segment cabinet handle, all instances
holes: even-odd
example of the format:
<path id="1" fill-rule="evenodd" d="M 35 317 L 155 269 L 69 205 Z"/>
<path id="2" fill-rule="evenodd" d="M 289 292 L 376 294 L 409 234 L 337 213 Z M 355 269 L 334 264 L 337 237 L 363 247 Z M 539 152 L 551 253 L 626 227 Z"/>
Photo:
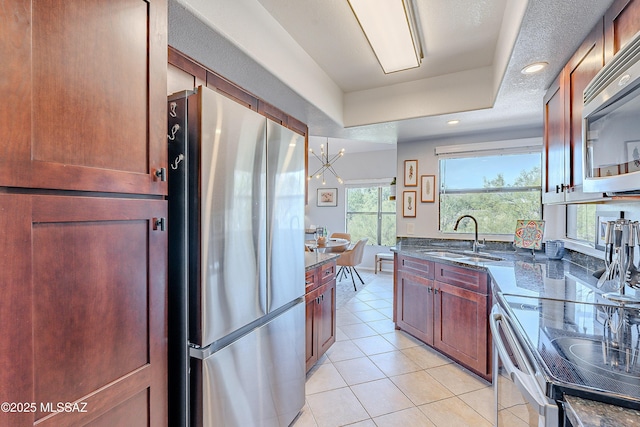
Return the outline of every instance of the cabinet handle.
<path id="1" fill-rule="evenodd" d="M 564 192 L 566 187 L 565 186 L 564 184 L 558 184 L 560 185 L 556 185 L 556 193 Z"/>
<path id="2" fill-rule="evenodd" d="M 321 295 L 321 300 L 324 301 L 324 295 L 325 294 Z"/>
<path id="3" fill-rule="evenodd" d="M 156 169 L 154 174 L 156 178 L 163 182 L 167 180 L 167 177 L 166 168 L 158 168 L 160 169 Z"/>
<path id="4" fill-rule="evenodd" d="M 438 294 L 438 289 L 436 289 L 438 288 L 434 289 L 434 294 Z"/>
<path id="5" fill-rule="evenodd" d="M 156 230 L 165 231 L 165 228 L 166 222 L 165 218 L 153 218 L 152 221 L 152 226 L 153 230 Z"/>
<path id="6" fill-rule="evenodd" d="M 433 288 L 431 287 L 426 288 L 428 289 L 428 293 L 432 293 L 431 292 Z"/>

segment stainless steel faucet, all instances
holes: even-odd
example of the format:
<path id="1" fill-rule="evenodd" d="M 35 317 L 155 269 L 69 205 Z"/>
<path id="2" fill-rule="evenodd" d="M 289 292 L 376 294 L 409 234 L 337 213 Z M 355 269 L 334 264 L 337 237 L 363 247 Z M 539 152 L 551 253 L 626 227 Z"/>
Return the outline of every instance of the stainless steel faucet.
<path id="1" fill-rule="evenodd" d="M 477 221 L 473 216 L 469 215 L 462 215 L 457 219 L 453 229 L 455 231 L 457 231 L 458 226 L 460 222 L 463 218 L 468 218 L 472 219 L 475 225 L 475 232 L 472 250 L 475 253 L 477 253 L 480 247 L 484 247 L 485 245 L 484 244 L 480 244 L 478 240 L 478 225 Z"/>

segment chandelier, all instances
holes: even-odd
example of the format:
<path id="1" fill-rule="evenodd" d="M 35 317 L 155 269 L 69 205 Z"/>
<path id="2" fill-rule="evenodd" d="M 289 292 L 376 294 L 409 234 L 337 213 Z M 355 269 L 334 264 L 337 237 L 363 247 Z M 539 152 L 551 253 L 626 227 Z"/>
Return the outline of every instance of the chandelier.
<path id="1" fill-rule="evenodd" d="M 325 185 L 326 184 L 325 177 L 325 172 L 329 172 L 334 175 L 339 183 L 342 185 L 343 181 L 336 172 L 333 167 L 333 165 L 338 159 L 344 155 L 345 149 L 341 149 L 338 153 L 330 157 L 329 152 L 329 146 L 328 139 L 327 137 L 326 149 L 326 153 L 325 150 L 324 144 L 321 144 L 321 151 L 319 155 L 314 152 L 312 148 L 309 148 L 309 152 L 312 154 L 320 161 L 321 165 L 319 169 L 308 177 L 309 181 L 314 176 L 318 179 L 322 178 L 322 184 Z"/>

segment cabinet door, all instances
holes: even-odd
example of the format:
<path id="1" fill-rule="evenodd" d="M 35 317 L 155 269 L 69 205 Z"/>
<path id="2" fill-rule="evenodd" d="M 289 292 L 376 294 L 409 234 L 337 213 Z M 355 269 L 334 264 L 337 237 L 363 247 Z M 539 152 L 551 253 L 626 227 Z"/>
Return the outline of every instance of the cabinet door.
<path id="1" fill-rule="evenodd" d="M 166 201 L 146 200 L 0 194 L 0 225 L 5 244 L 0 247 L 0 282 L 4 295 L 0 302 L 0 323 L 12 326 L 0 335 L 0 365 L 12 367 L 0 372 L 0 383 L 14 385 L 0 388 L 0 400 L 11 402 L 36 402 L 35 413 L 0 413 L 0 425 L 29 425 L 50 426 L 73 425 L 127 425 L 162 426 L 167 424 L 166 393 L 166 267 L 167 233 L 155 225 L 154 218 L 166 217 Z M 85 412 L 56 412 L 55 402 L 77 402 Z"/>
<path id="2" fill-rule="evenodd" d="M 582 130 L 583 92 L 585 88 L 603 66 L 604 62 L 603 37 L 603 22 L 601 18 L 567 64 L 565 74 L 566 107 L 565 116 L 567 124 L 565 138 L 567 142 L 568 153 L 567 158 L 568 162 L 565 166 L 565 173 L 569 188 L 565 189 L 566 193 L 565 197 L 566 201 L 578 200 L 590 197 L 582 194 L 583 174 L 582 157 L 583 153 L 582 144 Z"/>
<path id="3" fill-rule="evenodd" d="M 479 294 L 440 282 L 435 282 L 434 299 L 434 331 L 433 341 L 435 347 L 487 379 L 490 379 L 490 375 L 488 317 L 488 296 Z"/>
<path id="4" fill-rule="evenodd" d="M 544 203 L 556 203 L 564 201 L 565 176 L 565 108 L 564 73 L 564 69 L 549 88 L 544 98 L 544 139 L 543 162 L 543 193 L 542 198 Z"/>
<path id="5" fill-rule="evenodd" d="M 316 318 L 316 312 L 317 298 L 312 297 L 310 294 L 305 297 L 306 307 L 305 325 L 306 365 L 306 370 L 309 370 L 315 363 L 318 359 L 318 354 L 317 341 L 315 331 L 317 329 Z"/>
<path id="6" fill-rule="evenodd" d="M 145 1 L 141 0 L 71 0 L 62 2 L 9 0 L 4 2 L 0 16 L 0 55 L 4 63 L 0 89 L 11 114 L 0 114 L 0 127 L 3 131 L 3 144 L 0 160 L 0 186 L 165 195 L 168 187 L 155 172 L 166 167 L 166 116 L 167 0 Z"/>
<path id="7" fill-rule="evenodd" d="M 433 344 L 433 321 L 432 294 L 434 282 L 432 280 L 403 271 L 398 271 L 397 278 L 396 309 L 397 316 L 396 323 L 397 327 L 407 332 L 426 343 Z"/>
<path id="8" fill-rule="evenodd" d="M 605 14 L 604 21 L 605 47 L 604 45 L 605 58 L 605 62 L 609 62 L 613 57 L 640 29 L 640 0 L 616 0 Z"/>
<path id="9" fill-rule="evenodd" d="M 317 313 L 317 338 L 319 355 L 324 354 L 335 341 L 336 329 L 335 316 L 336 310 L 335 306 L 336 300 L 336 278 L 322 286 L 321 292 L 318 298 Z"/>

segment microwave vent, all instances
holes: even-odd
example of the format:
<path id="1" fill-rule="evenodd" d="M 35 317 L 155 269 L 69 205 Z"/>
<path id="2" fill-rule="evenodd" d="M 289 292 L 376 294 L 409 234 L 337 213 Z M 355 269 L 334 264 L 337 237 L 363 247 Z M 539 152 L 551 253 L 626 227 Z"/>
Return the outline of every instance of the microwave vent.
<path id="1" fill-rule="evenodd" d="M 628 68 L 636 63 L 640 54 L 640 30 L 614 57 L 611 61 L 602 68 L 585 89 L 583 95 L 585 105 L 592 100 L 597 97 L 599 93 L 613 81 L 625 72 Z"/>

